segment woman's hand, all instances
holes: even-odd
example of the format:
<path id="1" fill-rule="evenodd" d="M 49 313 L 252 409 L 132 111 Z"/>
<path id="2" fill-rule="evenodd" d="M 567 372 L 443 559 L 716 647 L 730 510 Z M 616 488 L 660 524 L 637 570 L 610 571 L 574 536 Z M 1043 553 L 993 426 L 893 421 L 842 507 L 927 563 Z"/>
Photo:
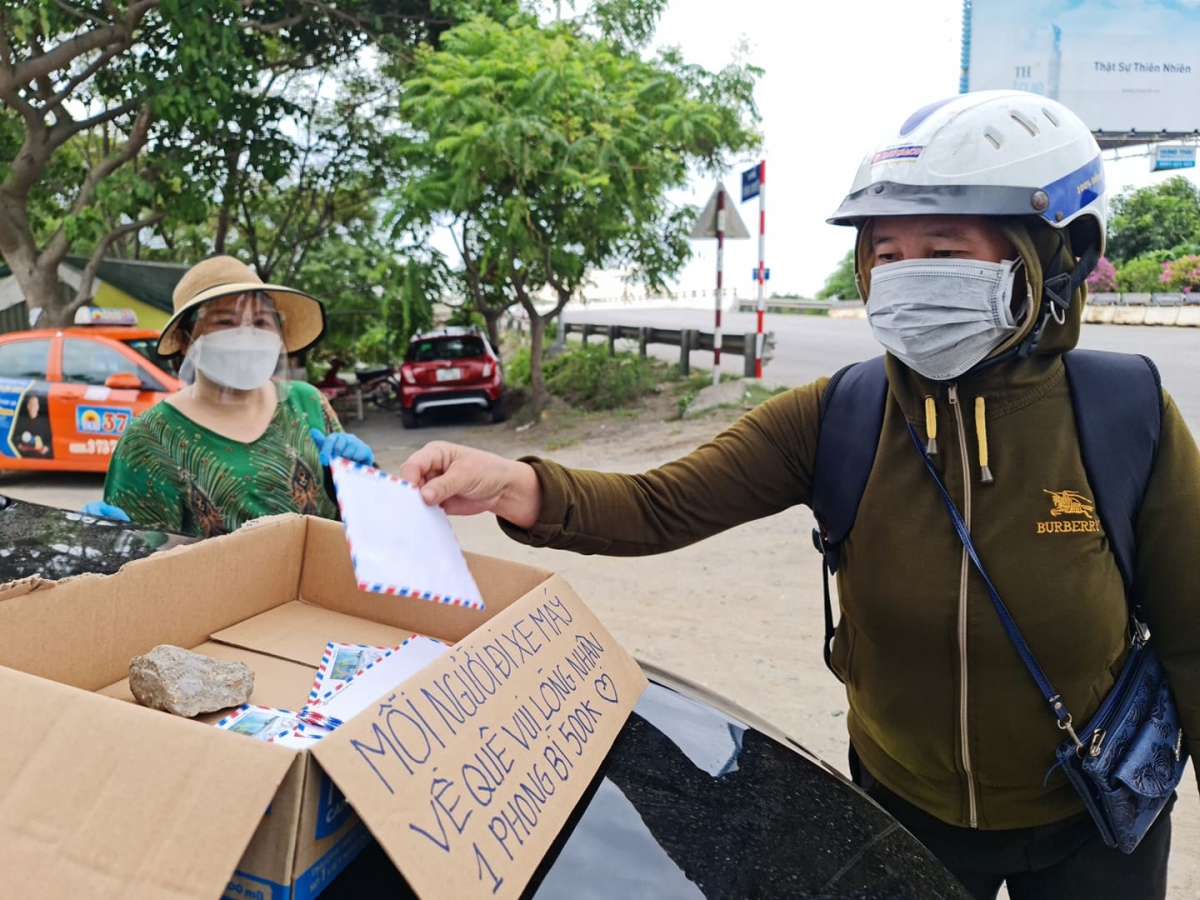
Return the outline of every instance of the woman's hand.
<path id="1" fill-rule="evenodd" d="M 320 461 L 323 466 L 329 466 L 333 457 L 343 457 L 353 462 L 371 466 L 375 464 L 372 450 L 365 442 L 351 434 L 343 432 L 335 432 L 327 435 L 315 427 L 309 433 L 318 447 Z"/>
<path id="2" fill-rule="evenodd" d="M 96 500 L 88 503 L 79 510 L 84 514 L 99 517 L 104 517 L 125 522 L 131 522 L 130 518 L 126 512 L 118 507 L 104 502 L 100 500 Z"/>
<path id="3" fill-rule="evenodd" d="M 465 515 L 491 512 L 521 528 L 529 529 L 537 522 L 541 511 L 542 495 L 540 483 L 532 466 L 494 454 L 447 442 L 434 441 L 410 456 L 399 469 L 399 476 L 420 489 L 423 498 L 428 505 L 441 505 L 448 514 Z"/>

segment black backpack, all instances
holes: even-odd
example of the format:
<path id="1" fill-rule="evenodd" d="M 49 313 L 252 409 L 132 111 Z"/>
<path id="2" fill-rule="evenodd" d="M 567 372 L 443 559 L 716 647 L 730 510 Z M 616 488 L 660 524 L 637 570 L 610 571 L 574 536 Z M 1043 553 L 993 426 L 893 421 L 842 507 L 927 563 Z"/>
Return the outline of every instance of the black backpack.
<path id="1" fill-rule="evenodd" d="M 1129 595 L 1133 585 L 1136 555 L 1135 526 L 1158 446 L 1161 426 L 1162 398 L 1159 371 L 1149 358 L 1138 355 L 1074 349 L 1063 356 L 1085 471 L 1094 495 L 1095 506 Z M 842 368 L 830 379 L 823 396 L 811 505 L 819 526 L 813 530 L 814 545 L 823 555 L 825 629 L 824 660 L 831 669 L 831 645 L 835 630 L 828 581 L 840 564 L 840 546 L 851 530 L 876 454 L 889 389 L 882 356 Z"/>

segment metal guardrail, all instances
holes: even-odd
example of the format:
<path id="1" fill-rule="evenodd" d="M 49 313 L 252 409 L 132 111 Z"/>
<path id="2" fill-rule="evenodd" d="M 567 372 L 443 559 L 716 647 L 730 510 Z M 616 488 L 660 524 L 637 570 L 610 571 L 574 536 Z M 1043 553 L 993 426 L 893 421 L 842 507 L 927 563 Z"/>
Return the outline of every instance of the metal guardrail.
<path id="1" fill-rule="evenodd" d="M 1094 306 L 1183 306 L 1200 305 L 1200 293 L 1110 293 L 1098 292 L 1088 294 L 1088 304 Z"/>
<path id="2" fill-rule="evenodd" d="M 765 312 L 778 313 L 796 312 L 812 310 L 825 311 L 843 309 L 862 309 L 862 303 L 859 299 L 849 300 L 821 300 L 778 298 L 765 298 L 764 303 Z M 743 298 L 738 301 L 738 312 L 754 312 L 757 308 L 757 300 Z"/>
<path id="3" fill-rule="evenodd" d="M 564 335 L 579 333 L 585 346 L 591 336 L 602 335 L 607 337 L 610 354 L 615 353 L 615 344 L 618 339 L 637 340 L 641 358 L 646 359 L 649 343 L 680 347 L 680 374 L 687 376 L 690 372 L 690 350 L 714 351 L 715 334 L 694 329 L 667 329 L 655 327 L 567 322 L 562 325 Z M 721 340 L 721 352 L 744 357 L 743 373 L 745 377 L 755 377 L 756 368 L 754 352 L 758 337 L 756 332 L 723 334 Z M 766 332 L 763 336 L 763 362 L 770 361 L 775 345 L 774 332 Z"/>

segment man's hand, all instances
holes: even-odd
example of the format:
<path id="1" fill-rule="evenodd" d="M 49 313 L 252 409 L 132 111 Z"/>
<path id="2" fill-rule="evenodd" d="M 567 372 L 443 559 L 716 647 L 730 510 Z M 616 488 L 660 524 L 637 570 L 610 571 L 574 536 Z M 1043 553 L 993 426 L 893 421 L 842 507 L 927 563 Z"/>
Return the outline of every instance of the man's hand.
<path id="1" fill-rule="evenodd" d="M 538 520 L 542 503 L 542 491 L 534 469 L 528 464 L 507 459 L 498 455 L 447 442 L 434 441 L 410 456 L 399 469 L 399 476 L 420 489 L 423 498 L 428 505 L 441 505 L 449 515 L 467 515 L 491 512 L 521 528 L 530 529 Z"/>

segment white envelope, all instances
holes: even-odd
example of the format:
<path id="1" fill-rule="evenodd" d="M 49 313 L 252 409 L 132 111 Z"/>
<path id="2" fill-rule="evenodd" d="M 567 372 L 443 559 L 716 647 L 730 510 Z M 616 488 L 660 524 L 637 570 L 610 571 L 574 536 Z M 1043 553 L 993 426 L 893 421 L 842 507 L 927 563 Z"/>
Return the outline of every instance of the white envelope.
<path id="1" fill-rule="evenodd" d="M 427 506 L 416 487 L 380 470 L 334 457 L 331 468 L 341 516 L 360 590 L 412 597 L 484 610 L 482 595 L 466 563 L 448 518 L 442 508 Z"/>

